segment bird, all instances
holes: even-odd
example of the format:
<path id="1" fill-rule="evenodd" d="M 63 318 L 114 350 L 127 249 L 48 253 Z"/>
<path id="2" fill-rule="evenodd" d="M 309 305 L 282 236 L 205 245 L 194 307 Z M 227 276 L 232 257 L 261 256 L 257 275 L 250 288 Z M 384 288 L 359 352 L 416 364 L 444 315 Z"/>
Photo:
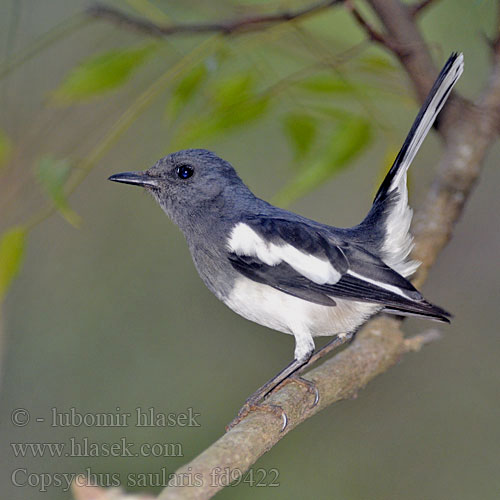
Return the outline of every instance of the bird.
<path id="1" fill-rule="evenodd" d="M 409 205 L 406 181 L 408 169 L 464 68 L 463 53 L 452 53 L 437 78 L 418 114 L 392 166 L 378 189 L 368 214 L 357 226 L 339 229 L 275 206 L 259 198 L 246 186 L 230 163 L 205 149 L 188 149 L 169 154 L 145 171 L 125 172 L 112 175 L 109 180 L 143 187 L 159 204 L 168 217 L 178 226 L 184 235 L 195 266 L 203 282 L 213 294 L 231 309 L 245 318 L 268 328 L 295 336 L 294 360 L 248 398 L 233 423 L 237 423 L 251 411 L 260 408 L 276 413 L 276 408 L 264 402 L 266 396 L 280 385 L 292 379 L 310 385 L 296 375 L 305 367 L 337 347 L 350 341 L 360 326 L 377 313 L 419 317 L 449 323 L 451 315 L 445 310 L 427 301 L 409 280 L 420 264 L 409 257 L 414 243 L 410 230 L 412 211 Z M 314 338 L 320 336 L 332 337 L 331 341 L 314 354 Z M 278 413 L 283 416 L 283 430 L 287 423 L 287 416 L 278 407 Z M 315 405 L 320 396 L 315 392 Z"/>

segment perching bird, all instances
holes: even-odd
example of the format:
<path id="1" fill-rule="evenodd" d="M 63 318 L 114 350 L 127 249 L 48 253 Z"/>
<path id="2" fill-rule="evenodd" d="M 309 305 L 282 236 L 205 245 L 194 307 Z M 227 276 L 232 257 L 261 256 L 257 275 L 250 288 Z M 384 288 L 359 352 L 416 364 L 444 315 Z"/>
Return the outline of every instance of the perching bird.
<path id="1" fill-rule="evenodd" d="M 294 335 L 296 344 L 293 361 L 283 370 L 247 400 L 246 409 L 258 404 L 268 393 L 307 363 L 313 354 L 315 336 L 335 336 L 329 346 L 335 346 L 347 341 L 366 320 L 380 311 L 405 316 L 416 316 L 447 322 L 450 315 L 444 310 L 426 301 L 408 280 L 419 264 L 409 259 L 413 239 L 409 231 L 412 213 L 408 205 L 406 174 L 408 168 L 463 70 L 463 54 L 452 54 L 437 79 L 418 115 L 392 167 L 379 188 L 370 211 L 360 224 L 351 228 L 338 228 L 326 225 L 274 206 L 256 197 L 242 181 L 231 165 L 211 152 L 201 149 L 184 150 L 168 155 L 146 171 L 121 173 L 111 176 L 110 180 L 142 186 L 153 195 L 165 212 L 185 235 L 194 263 L 204 283 L 225 304 L 243 317 L 275 330 Z"/>

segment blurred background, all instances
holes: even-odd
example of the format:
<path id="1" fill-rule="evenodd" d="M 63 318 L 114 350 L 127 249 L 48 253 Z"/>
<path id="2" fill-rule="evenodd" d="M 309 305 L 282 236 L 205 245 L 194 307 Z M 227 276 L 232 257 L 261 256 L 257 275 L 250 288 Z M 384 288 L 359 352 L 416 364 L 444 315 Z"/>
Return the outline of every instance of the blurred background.
<path id="1" fill-rule="evenodd" d="M 325 223 L 344 226 L 357 224 L 368 210 L 374 191 L 401 144 L 418 109 L 410 83 L 392 56 L 367 41 L 345 8 L 335 8 L 303 20 L 230 37 L 194 34 L 158 39 L 83 14 L 93 3 L 86 0 L 0 0 L 0 266 L 1 329 L 0 488 L 7 499 L 70 498 L 62 485 L 41 493 L 41 478 L 89 470 L 103 478 L 114 476 L 128 490 L 159 492 L 161 486 L 154 475 L 137 487 L 128 474 L 173 472 L 218 439 L 247 396 L 291 360 L 294 338 L 273 332 L 238 317 L 210 294 L 196 274 L 182 236 L 146 193 L 105 181 L 113 173 L 147 168 L 166 153 L 186 146 L 210 148 L 232 163 L 255 194 Z M 357 399 L 332 406 L 296 429 L 256 463 L 253 470 L 278 471 L 278 487 L 257 487 L 248 481 L 222 491 L 217 498 L 260 499 L 317 498 L 354 499 L 494 499 L 499 495 L 499 402 L 498 281 L 499 145 L 495 145 L 449 246 L 441 255 L 424 288 L 427 298 L 454 313 L 453 325 L 442 327 L 443 339 L 410 356 L 361 391 Z M 454 49 L 465 52 L 466 70 L 456 89 L 473 99 L 485 84 L 491 63 L 485 36 L 495 31 L 496 3 L 491 0 L 440 0 L 423 12 L 419 23 L 439 67 Z M 302 2 L 125 0 L 105 4 L 158 23 L 209 22 L 297 8 Z M 99 444 L 118 442 L 123 437 L 137 449 L 143 443 L 178 444 L 170 457 L 66 456 L 70 440 Z M 439 139 L 431 132 L 411 169 L 411 205 L 420 206 L 442 152 Z M 125 428 L 51 426 L 52 407 L 62 412 L 133 414 Z M 166 414 L 199 413 L 199 427 L 136 427 L 135 408 Z M 62 457 L 24 455 L 12 443 L 65 443 Z M 14 409 L 26 409 L 32 418 L 25 426 L 11 422 Z M 430 325 L 414 319 L 404 322 L 409 336 Z"/>

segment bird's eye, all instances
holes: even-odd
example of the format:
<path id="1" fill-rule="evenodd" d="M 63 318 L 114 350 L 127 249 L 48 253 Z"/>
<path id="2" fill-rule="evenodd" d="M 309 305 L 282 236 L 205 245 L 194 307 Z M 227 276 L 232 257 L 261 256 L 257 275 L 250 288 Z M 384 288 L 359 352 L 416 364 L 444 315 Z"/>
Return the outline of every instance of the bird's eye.
<path id="1" fill-rule="evenodd" d="M 185 165 L 181 165 L 181 166 L 176 167 L 175 171 L 176 171 L 177 176 L 181 179 L 187 179 L 193 175 L 194 171 L 190 166 Z"/>

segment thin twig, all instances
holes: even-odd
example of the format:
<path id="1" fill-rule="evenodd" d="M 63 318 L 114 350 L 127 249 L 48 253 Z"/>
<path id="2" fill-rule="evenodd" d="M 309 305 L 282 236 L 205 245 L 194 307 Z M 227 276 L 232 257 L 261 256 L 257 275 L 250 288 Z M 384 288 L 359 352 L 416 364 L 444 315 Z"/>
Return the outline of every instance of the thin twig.
<path id="1" fill-rule="evenodd" d="M 275 24 L 294 20 L 314 14 L 344 2 L 341 0 L 324 0 L 295 11 L 281 11 L 274 14 L 254 16 L 233 20 L 210 23 L 194 23 L 163 25 L 157 24 L 145 19 L 130 15 L 122 11 L 106 5 L 97 4 L 87 10 L 89 15 L 98 19 L 104 19 L 115 24 L 129 28 L 152 36 L 163 37 L 179 34 L 193 34 L 220 33 L 227 35 L 245 31 L 260 30 Z"/>
<path id="2" fill-rule="evenodd" d="M 352 0 L 345 0 L 345 4 L 347 8 L 351 13 L 356 21 L 365 32 L 370 40 L 386 47 L 393 52 L 397 54 L 399 50 L 394 42 L 388 37 L 381 33 L 376 30 L 371 25 L 364 17 L 354 5 Z"/>
<path id="3" fill-rule="evenodd" d="M 405 339 L 404 343 L 406 348 L 408 352 L 412 351 L 416 352 L 420 351 L 422 347 L 428 344 L 436 341 L 442 338 L 442 335 L 440 331 L 434 328 L 426 330 L 425 331 L 412 337 Z"/>
<path id="4" fill-rule="evenodd" d="M 409 7 L 412 16 L 415 17 L 419 14 L 426 8 L 436 1 L 437 0 L 422 0 L 418 2 L 417 2 Z"/>

